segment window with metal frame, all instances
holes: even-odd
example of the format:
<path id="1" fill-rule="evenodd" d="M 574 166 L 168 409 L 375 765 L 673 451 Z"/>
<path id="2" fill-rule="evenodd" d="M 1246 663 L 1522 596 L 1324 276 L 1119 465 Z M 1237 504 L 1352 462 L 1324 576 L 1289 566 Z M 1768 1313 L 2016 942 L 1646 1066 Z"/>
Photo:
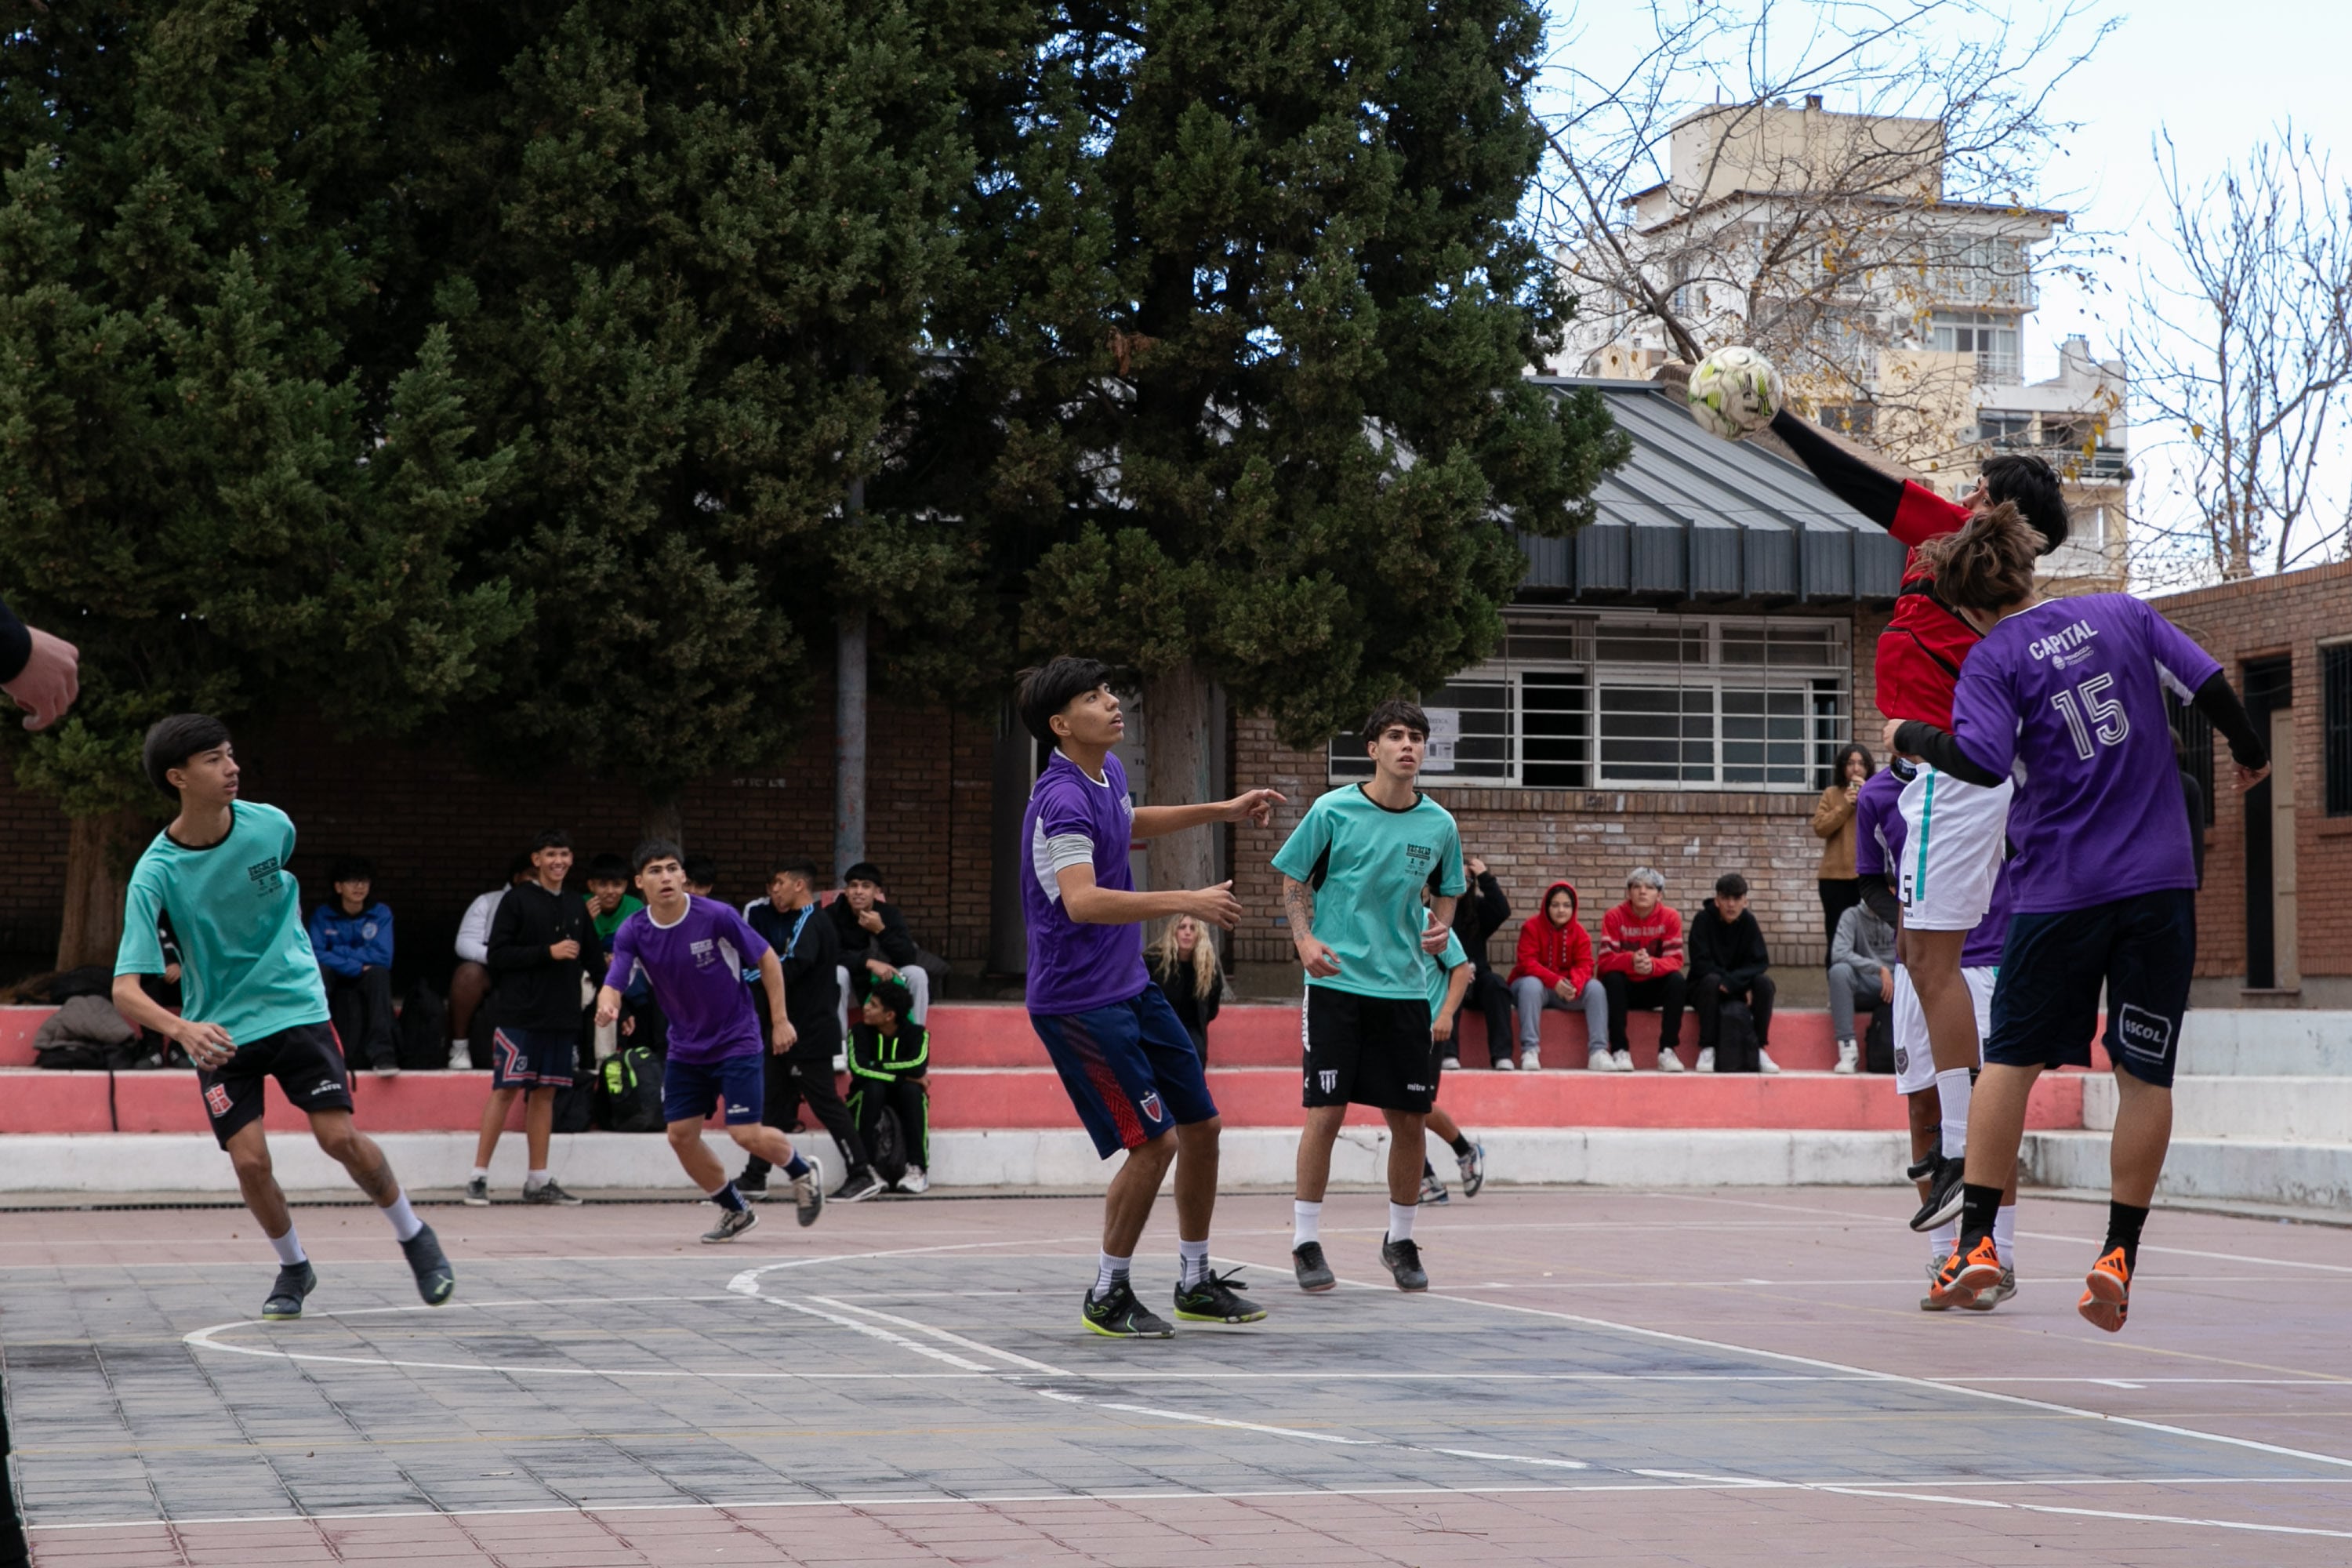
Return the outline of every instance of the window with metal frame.
<path id="1" fill-rule="evenodd" d="M 2324 645 L 2318 650 L 2321 668 L 2321 710 L 2324 810 L 2326 816 L 2352 816 L 2352 641 Z"/>

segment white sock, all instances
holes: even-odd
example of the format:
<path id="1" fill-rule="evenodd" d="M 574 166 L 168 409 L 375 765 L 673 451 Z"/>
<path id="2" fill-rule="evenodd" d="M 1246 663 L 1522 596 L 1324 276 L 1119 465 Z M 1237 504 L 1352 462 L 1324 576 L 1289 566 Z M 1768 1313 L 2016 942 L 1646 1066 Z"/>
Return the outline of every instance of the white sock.
<path id="1" fill-rule="evenodd" d="M 1417 1205 L 1398 1205 L 1392 1202 L 1389 1205 L 1388 1240 L 1391 1242 L 1403 1241 L 1411 1238 L 1414 1218 L 1417 1214 Z"/>
<path id="2" fill-rule="evenodd" d="M 297 1266 L 306 1261 L 307 1255 L 293 1227 L 289 1225 L 289 1230 L 281 1237 L 268 1238 L 281 1265 L 289 1267 Z"/>
<path id="3" fill-rule="evenodd" d="M 381 1206 L 381 1211 L 392 1226 L 397 1240 L 404 1242 L 412 1238 L 424 1228 L 423 1222 L 415 1215 L 404 1190 L 391 1204 Z"/>
<path id="4" fill-rule="evenodd" d="M 1209 1242 L 1205 1239 L 1195 1241 L 1180 1239 L 1180 1285 L 1190 1287 L 1201 1281 L 1208 1273 Z"/>
<path id="5" fill-rule="evenodd" d="M 550 1179 L 549 1173 L 544 1170 L 528 1171 L 525 1187 L 526 1192 L 535 1190 L 548 1184 Z"/>
<path id="6" fill-rule="evenodd" d="M 1098 1274 L 1092 1293 L 1095 1299 L 1101 1300 L 1109 1296 L 1115 1283 L 1127 1279 L 1130 1272 L 1131 1257 L 1115 1257 L 1106 1252 L 1098 1254 Z"/>
<path id="7" fill-rule="evenodd" d="M 1319 1242 L 1319 1213 L 1322 1205 L 1320 1202 L 1311 1203 L 1294 1201 L 1294 1248 L 1310 1243 Z"/>
<path id="8" fill-rule="evenodd" d="M 484 1165 L 475 1165 L 471 1171 L 471 1180 L 487 1180 L 488 1173 L 488 1168 Z"/>
<path id="9" fill-rule="evenodd" d="M 2013 1251 L 2017 1213 L 2016 1205 L 2012 1204 L 1998 1208 L 1992 1233 L 1999 1260 L 2005 1267 L 2013 1268 Z"/>
<path id="10" fill-rule="evenodd" d="M 1958 1222 L 1957 1216 L 1935 1228 L 1930 1234 L 1930 1259 L 1937 1262 L 1956 1251 L 1958 1237 Z"/>
<path id="11" fill-rule="evenodd" d="M 1972 1085 L 1969 1069 L 1960 1068 L 1937 1071 L 1936 1083 L 1940 1102 L 1942 1151 L 1948 1158 L 1959 1158 L 1965 1155 L 1968 1124 Z"/>

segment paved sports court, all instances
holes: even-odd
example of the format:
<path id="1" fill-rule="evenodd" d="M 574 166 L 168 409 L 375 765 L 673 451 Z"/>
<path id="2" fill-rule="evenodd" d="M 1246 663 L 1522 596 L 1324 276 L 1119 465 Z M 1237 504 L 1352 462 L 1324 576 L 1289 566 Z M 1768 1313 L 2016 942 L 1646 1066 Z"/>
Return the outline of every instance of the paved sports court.
<path id="1" fill-rule="evenodd" d="M 423 1310 L 383 1226 L 362 1208 L 302 1212 L 322 1283 L 300 1324 L 252 1322 L 273 1268 L 241 1209 L 0 1214 L 0 1326 L 37 1563 L 83 1566 L 376 1561 L 529 1565 L 815 1563 L 2340 1563 L 2352 1554 L 2352 1348 L 2342 1331 L 2352 1232 L 2159 1211 L 2125 1337 L 2097 1336 L 2071 1310 L 2103 1209 L 2029 1198 L 2021 1229 L 2019 1300 L 1990 1316 L 1916 1311 L 1925 1245 L 1899 1227 L 1905 1194 L 1799 1190 L 1759 1193 L 1496 1192 L 1423 1216 L 1433 1293 L 1403 1298 L 1377 1272 L 1378 1197 L 1334 1196 L 1323 1229 L 1343 1288 L 1316 1299 L 1287 1287 L 1287 1197 L 1227 1197 L 1216 1252 L 1256 1280 L 1266 1323 L 1126 1345 L 1084 1334 L 1076 1306 L 1092 1268 L 1098 1199 L 937 1198 L 841 1208 L 803 1232 L 781 1210 L 732 1249 L 693 1244 L 707 1211 L 685 1204 L 429 1210 L 462 1274 L 456 1305 Z M 1160 1307 L 1173 1279 L 1173 1238 L 1165 1207 L 1139 1258 L 1138 1289 Z"/>

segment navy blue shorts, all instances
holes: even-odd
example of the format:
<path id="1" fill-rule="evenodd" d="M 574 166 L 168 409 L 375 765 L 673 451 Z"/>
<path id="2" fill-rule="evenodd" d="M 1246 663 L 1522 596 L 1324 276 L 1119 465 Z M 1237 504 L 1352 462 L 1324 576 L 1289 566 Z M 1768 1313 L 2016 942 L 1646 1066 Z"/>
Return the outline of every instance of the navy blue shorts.
<path id="1" fill-rule="evenodd" d="M 756 1124 L 763 1121 L 765 1067 L 761 1052 L 749 1052 L 709 1062 L 682 1062 L 673 1058 L 665 1063 L 663 1084 L 665 1121 L 704 1121 L 717 1106 L 723 1110 L 726 1126 Z"/>
<path id="2" fill-rule="evenodd" d="M 492 1067 L 494 1089 L 572 1087 L 575 1079 L 577 1058 L 576 1032 L 501 1026 L 493 1031 Z"/>
<path id="3" fill-rule="evenodd" d="M 1077 1014 L 1030 1016 L 1100 1157 L 1139 1146 L 1176 1127 L 1206 1121 L 1217 1116 L 1199 1052 L 1162 993 L 1150 985 L 1134 999 Z"/>
<path id="4" fill-rule="evenodd" d="M 2109 1015 L 2103 1044 L 2115 1067 L 2155 1086 L 2170 1087 L 2197 948 L 2193 891 L 2166 889 L 2058 913 L 2014 915 L 2009 925 L 1991 1006 L 1991 1026 L 1982 1051 L 1986 1063 L 2024 1066 L 2087 1066 L 2104 985 Z"/>

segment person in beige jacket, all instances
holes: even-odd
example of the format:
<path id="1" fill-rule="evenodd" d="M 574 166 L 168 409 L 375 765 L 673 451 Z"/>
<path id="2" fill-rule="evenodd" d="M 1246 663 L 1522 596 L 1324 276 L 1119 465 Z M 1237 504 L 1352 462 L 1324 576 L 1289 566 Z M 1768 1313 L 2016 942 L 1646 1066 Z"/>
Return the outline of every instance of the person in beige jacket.
<path id="1" fill-rule="evenodd" d="M 1811 832 L 1823 842 L 1817 876 L 1824 920 L 1825 940 L 1833 939 L 1842 914 L 1860 902 L 1859 885 L 1855 872 L 1855 803 L 1862 784 L 1876 771 L 1870 751 L 1858 744 L 1848 744 L 1837 753 L 1832 774 L 1836 782 L 1825 787 L 1811 818 Z"/>

